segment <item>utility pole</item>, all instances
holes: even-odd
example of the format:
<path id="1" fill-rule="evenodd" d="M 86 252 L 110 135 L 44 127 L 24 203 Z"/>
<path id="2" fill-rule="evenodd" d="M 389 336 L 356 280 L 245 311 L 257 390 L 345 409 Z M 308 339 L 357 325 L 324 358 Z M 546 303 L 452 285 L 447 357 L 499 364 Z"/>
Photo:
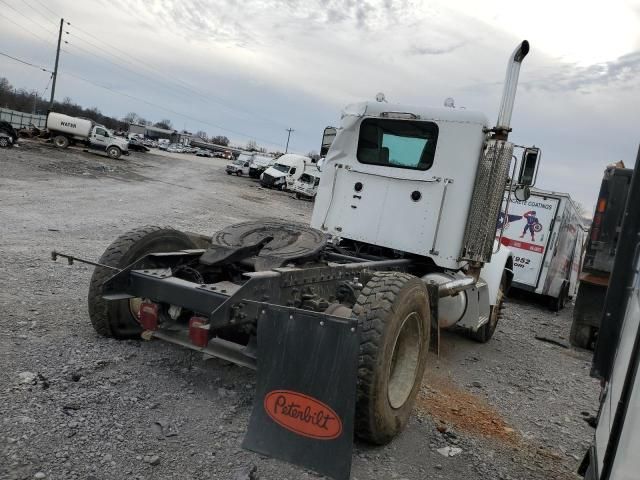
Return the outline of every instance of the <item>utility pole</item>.
<path id="1" fill-rule="evenodd" d="M 57 45 L 55 64 L 52 80 L 51 96 L 50 97 L 49 111 L 53 110 L 53 106 L 55 91 L 57 76 L 59 59 L 61 43 L 61 36 L 62 38 L 64 20 L 65 19 L 61 18 L 60 23 L 59 33 Z"/>
<path id="2" fill-rule="evenodd" d="M 286 130 L 288 133 L 287 141 L 285 151 L 285 153 L 288 153 L 288 149 L 290 138 L 292 132 L 296 130 L 290 128 Z"/>

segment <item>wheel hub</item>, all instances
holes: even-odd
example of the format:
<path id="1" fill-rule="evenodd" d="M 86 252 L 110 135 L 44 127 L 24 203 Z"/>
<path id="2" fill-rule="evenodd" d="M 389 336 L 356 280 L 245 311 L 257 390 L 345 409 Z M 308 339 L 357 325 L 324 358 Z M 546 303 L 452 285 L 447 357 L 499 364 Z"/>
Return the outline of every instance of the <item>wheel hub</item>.
<path id="1" fill-rule="evenodd" d="M 388 399 L 392 408 L 397 409 L 401 408 L 407 401 L 415 384 L 417 371 L 421 352 L 421 344 L 420 340 L 422 335 L 420 317 L 416 312 L 411 312 L 404 320 L 399 330 L 394 343 L 392 357 L 389 369 L 388 390 Z"/>

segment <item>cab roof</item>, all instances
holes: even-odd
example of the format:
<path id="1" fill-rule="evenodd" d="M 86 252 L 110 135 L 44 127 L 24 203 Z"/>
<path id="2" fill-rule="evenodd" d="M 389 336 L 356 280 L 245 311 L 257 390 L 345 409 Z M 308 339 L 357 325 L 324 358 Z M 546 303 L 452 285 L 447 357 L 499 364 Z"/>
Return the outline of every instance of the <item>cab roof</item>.
<path id="1" fill-rule="evenodd" d="M 483 113 L 464 109 L 429 107 L 420 107 L 398 104 L 392 104 L 384 102 L 366 101 L 347 105 L 343 110 L 342 116 L 371 117 L 389 116 L 391 119 L 394 115 L 403 114 L 413 114 L 420 119 L 445 122 L 470 123 L 488 126 L 489 122 L 487 118 Z M 397 115 L 396 118 L 402 118 Z"/>

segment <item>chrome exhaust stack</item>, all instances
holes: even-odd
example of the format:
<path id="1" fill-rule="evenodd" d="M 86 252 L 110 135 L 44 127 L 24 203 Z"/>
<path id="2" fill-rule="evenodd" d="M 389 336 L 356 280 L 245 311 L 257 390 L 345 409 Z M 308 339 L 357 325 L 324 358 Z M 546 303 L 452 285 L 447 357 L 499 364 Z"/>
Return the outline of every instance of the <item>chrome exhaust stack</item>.
<path id="1" fill-rule="evenodd" d="M 506 140 L 509 132 L 511 130 L 510 126 L 511 120 L 517 88 L 520 69 L 523 60 L 529 52 L 529 42 L 525 39 L 515 49 L 508 62 L 502 98 L 496 126 L 494 130 L 499 139 Z"/>

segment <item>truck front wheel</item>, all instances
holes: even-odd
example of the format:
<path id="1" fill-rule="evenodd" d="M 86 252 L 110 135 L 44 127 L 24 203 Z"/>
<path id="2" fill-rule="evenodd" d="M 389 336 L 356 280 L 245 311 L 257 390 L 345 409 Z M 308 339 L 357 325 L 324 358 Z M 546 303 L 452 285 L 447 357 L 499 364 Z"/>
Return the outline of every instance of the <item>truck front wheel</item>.
<path id="1" fill-rule="evenodd" d="M 504 308 L 504 300 L 508 285 L 508 278 L 506 270 L 502 276 L 499 288 L 498 289 L 495 305 L 490 307 L 490 314 L 488 322 L 486 323 L 476 331 L 470 331 L 469 334 L 470 338 L 480 343 L 485 343 L 489 341 L 495 332 L 498 323 L 502 315 L 502 311 Z"/>
<path id="2" fill-rule="evenodd" d="M 69 140 L 66 136 L 62 135 L 58 135 L 54 137 L 53 142 L 56 147 L 61 148 L 67 148 L 69 145 Z"/>
<path id="3" fill-rule="evenodd" d="M 430 313 L 428 293 L 425 285 L 420 279 L 408 274 L 396 272 L 376 272 L 362 290 L 353 309 L 353 314 L 358 321 L 360 330 L 360 341 L 356 409 L 355 434 L 364 440 L 379 445 L 386 444 L 402 431 L 407 423 L 420 388 L 426 364 L 430 337 Z"/>
<path id="4" fill-rule="evenodd" d="M 88 309 L 91 322 L 96 332 L 102 336 L 120 339 L 133 338 L 138 338 L 142 330 L 139 324 L 137 315 L 140 305 L 140 299 L 130 299 L 107 301 L 103 298 L 103 284 L 114 275 L 114 270 L 102 267 L 96 267 L 91 278 L 88 295 Z M 166 252 L 197 248 L 193 241 L 183 233 L 174 229 L 155 226 L 148 226 L 135 229 L 117 238 L 106 250 L 100 258 L 99 263 L 118 268 L 123 268 L 150 253 Z"/>
<path id="5" fill-rule="evenodd" d="M 122 152 L 119 147 L 112 146 L 108 148 L 106 152 L 110 158 L 117 159 L 121 157 Z"/>

